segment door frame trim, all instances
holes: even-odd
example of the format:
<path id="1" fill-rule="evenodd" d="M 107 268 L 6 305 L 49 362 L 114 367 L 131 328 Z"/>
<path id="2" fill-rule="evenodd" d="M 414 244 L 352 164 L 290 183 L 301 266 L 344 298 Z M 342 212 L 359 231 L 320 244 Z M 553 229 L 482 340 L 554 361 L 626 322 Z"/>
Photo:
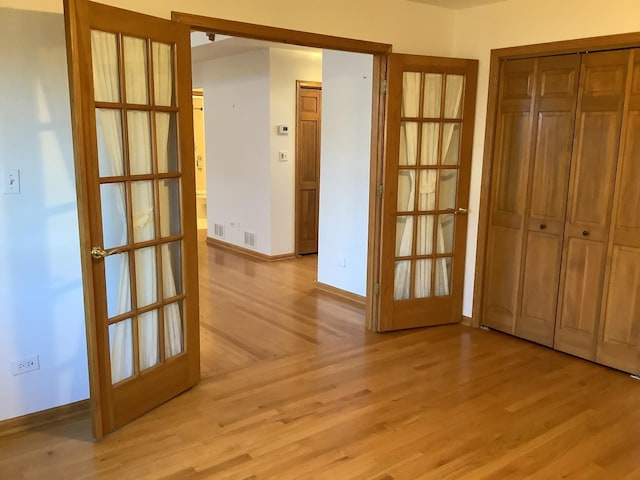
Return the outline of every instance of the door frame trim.
<path id="1" fill-rule="evenodd" d="M 210 32 L 274 42 L 373 55 L 373 81 L 371 135 L 368 240 L 365 321 L 367 330 L 376 331 L 378 327 L 379 297 L 375 293 L 375 285 L 379 283 L 381 259 L 381 224 L 382 200 L 377 196 L 378 187 L 383 181 L 384 131 L 386 111 L 385 106 L 386 93 L 379 87 L 386 76 L 388 54 L 392 53 L 392 44 L 366 41 L 262 25 L 172 11 L 171 20 L 189 25 L 192 30 Z"/>
<path id="2" fill-rule="evenodd" d="M 476 257 L 474 279 L 473 308 L 471 326 L 478 328 L 482 323 L 483 300 L 489 226 L 489 218 L 494 156 L 494 147 L 498 115 L 497 109 L 500 74 L 500 65 L 502 61 L 524 58 L 610 50 L 640 47 L 640 32 L 544 43 L 518 46 L 491 50 L 488 96 L 480 194 Z"/>
<path id="3" fill-rule="evenodd" d="M 322 82 L 296 80 L 296 111 L 295 146 L 295 163 L 294 170 L 295 182 L 294 219 L 294 256 L 297 257 L 300 253 L 299 219 L 300 203 L 300 179 L 299 175 L 300 141 L 299 129 L 300 115 L 300 95 L 302 89 L 313 89 L 322 91 Z M 320 160 L 318 158 L 317 172 L 318 194 L 318 206 L 316 214 L 316 220 L 319 225 L 319 196 L 320 174 L 321 169 Z M 320 110 L 320 124 L 322 121 L 322 110 Z"/>

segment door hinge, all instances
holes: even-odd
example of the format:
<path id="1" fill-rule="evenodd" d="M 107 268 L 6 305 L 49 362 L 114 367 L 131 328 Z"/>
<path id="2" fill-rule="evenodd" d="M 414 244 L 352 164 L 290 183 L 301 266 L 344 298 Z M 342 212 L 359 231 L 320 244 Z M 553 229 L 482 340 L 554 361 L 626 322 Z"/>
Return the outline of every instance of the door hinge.
<path id="1" fill-rule="evenodd" d="M 374 293 L 377 297 L 379 295 L 380 291 L 380 285 L 379 283 L 375 283 L 374 286 Z"/>
<path id="2" fill-rule="evenodd" d="M 386 94 L 387 92 L 387 87 L 388 83 L 386 79 L 381 81 L 381 93 Z"/>
<path id="3" fill-rule="evenodd" d="M 377 188 L 377 197 L 380 199 L 384 198 L 383 197 L 383 186 L 381 183 Z"/>

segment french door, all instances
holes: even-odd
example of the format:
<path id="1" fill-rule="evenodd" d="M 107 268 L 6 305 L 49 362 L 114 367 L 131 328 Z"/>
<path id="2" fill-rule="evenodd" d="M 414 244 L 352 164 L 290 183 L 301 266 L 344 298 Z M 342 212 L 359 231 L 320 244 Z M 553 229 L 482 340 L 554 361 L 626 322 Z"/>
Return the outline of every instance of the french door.
<path id="1" fill-rule="evenodd" d="M 462 299 L 472 145 L 478 61 L 470 60 L 391 54 L 388 63 L 386 113 L 387 111 L 382 218 L 382 243 L 380 283 L 380 304 L 378 330 L 383 331 L 460 322 L 462 317 Z"/>
<path id="2" fill-rule="evenodd" d="M 81 240 L 94 436 L 100 438 L 196 384 L 199 379 L 199 334 L 192 108 L 189 26 L 82 0 L 64 0 L 68 51 L 75 158 L 80 218 Z"/>

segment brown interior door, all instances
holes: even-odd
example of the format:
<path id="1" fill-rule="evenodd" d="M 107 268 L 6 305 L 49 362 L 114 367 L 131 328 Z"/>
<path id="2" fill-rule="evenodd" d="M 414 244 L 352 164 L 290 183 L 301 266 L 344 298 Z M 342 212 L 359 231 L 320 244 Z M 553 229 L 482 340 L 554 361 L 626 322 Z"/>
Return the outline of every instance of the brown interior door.
<path id="1" fill-rule="evenodd" d="M 300 255 L 318 253 L 319 198 L 320 154 L 320 144 L 322 97 L 321 82 L 302 82 L 298 81 L 296 145 L 296 254 Z"/>
<path id="2" fill-rule="evenodd" d="M 388 61 L 385 158 L 383 196 L 379 330 L 383 331 L 461 322 L 462 302 L 472 142 L 478 61 L 470 60 L 391 54 Z"/>
<path id="3" fill-rule="evenodd" d="M 65 16 L 69 57 L 73 127 L 78 191 L 91 393 L 95 437 L 102 437 L 194 385 L 199 379 L 199 334 L 193 136 L 189 28 L 176 23 L 81 0 L 65 0 Z"/>
<path id="4" fill-rule="evenodd" d="M 565 219 L 580 65 L 580 55 L 572 54 L 541 58 L 536 60 L 536 74 L 532 128 L 531 161 L 528 179 L 526 214 L 524 224 L 522 279 L 520 286 L 520 301 L 515 329 L 515 335 L 549 346 L 553 346 Z"/>
<path id="5" fill-rule="evenodd" d="M 555 349 L 592 360 L 596 359 L 596 347 L 612 204 L 630 50 L 621 50 L 584 54 L 582 60 L 575 130 L 568 204 L 563 246 L 562 267 L 555 338 Z"/>
<path id="6" fill-rule="evenodd" d="M 515 332 L 519 283 L 522 259 L 522 242 L 526 205 L 526 195 L 530 158 L 533 118 L 536 59 L 517 59 L 502 63 L 501 68 L 497 129 L 494 148 L 495 156 L 493 172 L 485 280 L 482 323 L 495 329 L 512 334 Z"/>
<path id="7" fill-rule="evenodd" d="M 618 168 L 608 259 L 608 263 L 597 354 L 597 361 L 606 365 L 640 375 L 640 215 L 638 211 L 640 198 L 640 50 L 632 50 L 632 75 L 631 82 L 627 84 L 628 93 L 622 131 L 622 145 Z"/>

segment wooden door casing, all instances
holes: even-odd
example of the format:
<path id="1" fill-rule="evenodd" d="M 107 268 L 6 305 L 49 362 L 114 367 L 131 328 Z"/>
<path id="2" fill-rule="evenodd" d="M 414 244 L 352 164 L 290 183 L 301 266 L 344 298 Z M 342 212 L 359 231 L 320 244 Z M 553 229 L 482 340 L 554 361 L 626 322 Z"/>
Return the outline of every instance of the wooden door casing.
<path id="1" fill-rule="evenodd" d="M 296 223 L 295 232 L 296 255 L 317 253 L 318 247 L 320 160 L 322 96 L 321 82 L 307 82 L 297 81 L 297 117 L 296 140 Z"/>
<path id="2" fill-rule="evenodd" d="M 553 346 L 566 207 L 567 199 L 580 64 L 580 56 L 575 54 L 537 59 L 534 101 L 535 105 L 532 125 L 531 162 L 529 178 L 526 214 L 524 225 L 522 278 L 519 287 L 520 298 L 515 330 L 517 336 L 549 346 Z"/>
<path id="3" fill-rule="evenodd" d="M 64 1 L 79 215 L 91 393 L 94 437 L 100 438 L 196 384 L 200 376 L 199 349 L 198 277 L 193 154 L 193 136 L 191 80 L 190 29 L 185 25 L 83 0 Z M 157 302 L 146 306 L 137 306 L 134 255 L 130 255 L 131 277 L 131 306 L 129 312 L 109 318 L 107 303 L 105 259 L 93 260 L 91 254 L 92 246 L 103 245 L 103 234 L 101 185 L 107 185 L 119 181 L 125 193 L 128 239 L 117 251 L 129 254 L 148 247 L 155 249 Z M 99 101 L 95 99 L 92 59 L 92 30 L 113 34 L 117 43 L 120 101 Z M 124 173 L 103 177 L 99 169 L 96 108 L 120 111 L 122 120 Z M 122 44 L 124 36 L 145 40 L 148 97 L 146 103 L 135 103 L 127 98 Z M 148 112 L 150 124 L 151 173 L 140 174 L 130 171 L 126 122 L 126 112 Z M 132 325 L 133 374 L 122 381 L 112 382 L 109 327 L 121 321 L 122 317 L 129 317 Z M 131 184 L 135 181 L 153 183 L 152 208 L 155 225 L 155 235 L 152 240 L 136 243 L 132 230 Z M 173 91 L 172 107 L 157 101 L 154 93 L 152 42 L 164 43 L 172 52 L 173 83 L 168 83 Z M 152 310 L 158 313 L 158 352 L 159 362 L 149 368 L 141 368 L 137 351 L 139 317 Z M 175 115 L 175 153 L 178 163 L 175 171 L 159 173 L 155 115 Z M 178 210 L 180 217 L 178 234 L 162 233 L 160 224 L 161 214 L 160 186 L 161 182 L 178 182 L 180 194 L 169 206 Z M 177 303 L 181 304 L 182 352 L 176 356 L 164 356 L 164 310 Z M 181 291 L 170 292 L 162 286 L 163 257 L 160 250 L 171 241 L 180 246 L 180 265 L 172 266 L 174 274 L 181 279 Z"/>
<path id="4" fill-rule="evenodd" d="M 606 255 L 623 110 L 629 57 L 629 50 L 583 54 L 572 159 L 569 199 L 565 229 L 562 266 L 555 337 L 555 348 L 580 357 L 595 360 Z"/>
<path id="5" fill-rule="evenodd" d="M 630 63 L 630 73 L 626 87 L 626 97 L 618 171 L 614 199 L 613 217 L 611 224 L 606 274 L 596 359 L 600 363 L 636 374 L 640 374 L 640 216 L 637 209 L 640 204 L 640 126 L 640 50 L 636 49 L 631 52 Z"/>

